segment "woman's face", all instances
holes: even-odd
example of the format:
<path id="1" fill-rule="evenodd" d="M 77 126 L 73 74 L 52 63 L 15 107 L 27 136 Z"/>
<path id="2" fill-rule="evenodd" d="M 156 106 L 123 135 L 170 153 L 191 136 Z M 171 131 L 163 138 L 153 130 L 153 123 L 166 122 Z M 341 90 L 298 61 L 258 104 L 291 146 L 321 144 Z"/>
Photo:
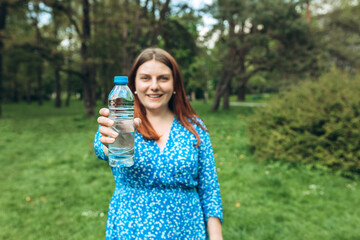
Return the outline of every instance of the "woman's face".
<path id="1" fill-rule="evenodd" d="M 174 90 L 174 81 L 172 76 L 172 72 L 170 68 L 164 64 L 158 61 L 154 60 L 150 60 L 140 65 L 136 73 L 135 82 L 135 89 L 136 89 L 138 98 L 143 106 L 145 107 L 146 111 L 157 112 L 167 111 L 169 109 L 168 104 L 173 94 Z"/>

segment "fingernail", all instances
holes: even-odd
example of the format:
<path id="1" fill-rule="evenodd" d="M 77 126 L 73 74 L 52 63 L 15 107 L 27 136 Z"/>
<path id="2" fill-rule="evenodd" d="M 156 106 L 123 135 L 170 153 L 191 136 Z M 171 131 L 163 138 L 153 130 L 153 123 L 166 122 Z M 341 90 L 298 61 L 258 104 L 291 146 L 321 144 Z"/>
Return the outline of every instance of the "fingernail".
<path id="1" fill-rule="evenodd" d="M 117 132 L 113 132 L 112 135 L 112 136 L 116 138 L 118 135 L 118 133 Z"/>
<path id="2" fill-rule="evenodd" d="M 108 124 L 110 125 L 114 124 L 114 121 L 112 120 L 108 120 Z"/>

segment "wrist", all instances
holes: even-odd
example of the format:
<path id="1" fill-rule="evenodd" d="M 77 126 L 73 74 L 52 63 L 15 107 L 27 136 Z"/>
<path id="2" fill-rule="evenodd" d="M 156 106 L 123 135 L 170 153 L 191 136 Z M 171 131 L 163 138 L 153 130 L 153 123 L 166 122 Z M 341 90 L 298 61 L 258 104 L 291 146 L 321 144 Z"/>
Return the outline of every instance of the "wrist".
<path id="1" fill-rule="evenodd" d="M 109 145 L 107 144 L 105 145 L 105 143 L 103 147 L 103 151 L 106 157 L 107 155 L 108 157 L 108 147 L 106 145 Z"/>

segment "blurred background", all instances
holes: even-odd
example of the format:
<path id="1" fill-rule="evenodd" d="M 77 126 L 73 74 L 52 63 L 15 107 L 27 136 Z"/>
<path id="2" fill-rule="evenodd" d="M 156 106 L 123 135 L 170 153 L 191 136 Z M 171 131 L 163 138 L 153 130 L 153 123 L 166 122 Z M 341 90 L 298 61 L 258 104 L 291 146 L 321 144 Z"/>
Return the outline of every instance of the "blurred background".
<path id="1" fill-rule="evenodd" d="M 188 98 L 197 112 L 204 120 L 211 134 L 224 206 L 224 238 L 230 239 L 360 239 L 359 220 L 360 191 L 358 187 L 360 168 L 360 3 L 356 0 L 264 0 L 256 1 L 234 0 L 46 0 L 42 1 L 0 0 L 0 160 L 1 164 L 0 239 L 104 239 L 107 209 L 114 186 L 109 166 L 94 157 L 92 141 L 97 128 L 96 118 L 99 108 L 107 106 L 107 98 L 116 75 L 127 75 L 136 56 L 145 48 L 153 46 L 163 48 L 172 54 L 180 65 Z"/>
<path id="2" fill-rule="evenodd" d="M 112 87 L 113 75 L 127 75 L 135 57 L 146 47 L 153 46 L 164 48 L 174 55 L 182 68 L 186 89 L 192 99 L 212 99 L 212 110 L 217 110 L 222 100 L 225 108 L 229 108 L 229 96 L 234 95 L 237 101 L 244 101 L 247 93 L 273 93 L 310 77 L 318 77 L 334 66 L 342 70 L 353 72 L 359 67 L 359 8 L 358 1 L 239 1 L 183 1 L 179 0 L 153 1 L 27 1 L 2 1 L 0 25 L 1 37 L 1 98 L 3 102 L 10 103 L 22 101 L 42 103 L 47 100 L 53 100 L 55 107 L 67 106 L 72 96 L 83 100 L 88 116 L 94 116 L 95 100 L 101 100 L 106 104 L 108 92 Z"/>

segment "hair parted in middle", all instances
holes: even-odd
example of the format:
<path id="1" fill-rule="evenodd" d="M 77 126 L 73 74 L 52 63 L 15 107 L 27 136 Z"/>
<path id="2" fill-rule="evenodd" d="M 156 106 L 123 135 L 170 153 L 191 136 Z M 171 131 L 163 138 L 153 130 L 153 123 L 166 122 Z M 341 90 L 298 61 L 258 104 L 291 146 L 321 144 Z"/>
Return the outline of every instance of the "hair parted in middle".
<path id="1" fill-rule="evenodd" d="M 144 63 L 151 60 L 159 61 L 171 69 L 174 82 L 174 92 L 177 92 L 171 98 L 168 104 L 169 108 L 175 115 L 184 127 L 194 134 L 197 140 L 196 148 L 200 145 L 200 138 L 198 133 L 192 125 L 191 122 L 195 124 L 204 130 L 207 131 L 197 120 L 198 116 L 191 106 L 186 97 L 184 86 L 179 67 L 176 61 L 169 53 L 162 49 L 158 48 L 147 48 L 141 52 L 135 61 L 130 71 L 128 85 L 133 93 L 136 91 L 135 86 L 135 79 L 138 68 Z M 142 123 L 137 130 L 146 139 L 151 139 L 158 140 L 160 137 L 154 129 L 146 116 L 146 110 L 139 100 L 137 95 L 135 95 L 135 100 L 134 113 L 135 117 L 141 119 Z"/>

